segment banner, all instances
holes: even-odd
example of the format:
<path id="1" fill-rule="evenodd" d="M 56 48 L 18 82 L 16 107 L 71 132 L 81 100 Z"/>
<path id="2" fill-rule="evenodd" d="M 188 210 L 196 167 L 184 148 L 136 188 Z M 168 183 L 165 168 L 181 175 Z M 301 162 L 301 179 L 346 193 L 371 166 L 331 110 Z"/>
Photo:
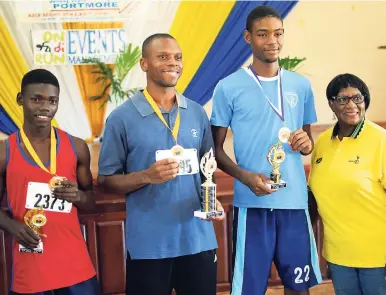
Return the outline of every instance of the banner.
<path id="1" fill-rule="evenodd" d="M 32 30 L 33 52 L 34 64 L 40 66 L 45 65 L 49 66 L 62 65 L 76 65 L 85 64 L 84 59 L 97 58 L 107 64 L 114 64 L 116 59 L 117 55 L 124 51 L 126 46 L 125 33 L 124 29 L 89 29 L 85 30 Z"/>
<path id="2" fill-rule="evenodd" d="M 58 22 L 74 22 L 79 21 L 83 22 L 88 21 L 109 21 L 124 18 L 121 14 L 120 0 L 42 0 L 16 1 L 16 8 L 19 19 L 22 22 L 42 23 L 51 22 L 49 23 Z"/>

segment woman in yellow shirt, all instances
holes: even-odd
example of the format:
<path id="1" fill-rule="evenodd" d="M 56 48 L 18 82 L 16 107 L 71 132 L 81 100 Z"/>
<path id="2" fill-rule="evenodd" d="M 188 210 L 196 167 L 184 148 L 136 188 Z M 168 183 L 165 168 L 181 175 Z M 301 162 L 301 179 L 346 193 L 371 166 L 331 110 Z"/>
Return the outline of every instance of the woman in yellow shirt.
<path id="1" fill-rule="evenodd" d="M 364 118 L 370 103 L 370 94 L 367 86 L 362 80 L 350 73 L 336 76 L 329 84 L 326 93 L 329 105 L 338 120 L 337 124 L 332 128 L 322 133 L 317 139 L 313 153 L 309 184 L 317 203 L 319 213 L 324 224 L 324 235 L 323 256 L 327 260 L 336 295 L 386 295 L 385 271 L 386 251 L 386 130 Z"/>

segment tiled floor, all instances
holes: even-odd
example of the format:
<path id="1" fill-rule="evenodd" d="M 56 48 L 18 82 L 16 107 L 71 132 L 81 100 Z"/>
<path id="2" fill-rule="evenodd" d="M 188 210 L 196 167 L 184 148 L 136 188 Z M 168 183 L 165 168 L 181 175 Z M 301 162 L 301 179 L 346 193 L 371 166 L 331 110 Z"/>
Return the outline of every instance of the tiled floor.
<path id="1" fill-rule="evenodd" d="M 311 295 L 335 295 L 333 288 L 331 283 L 327 283 L 315 287 L 311 289 L 310 294 Z M 283 289 L 282 287 L 278 287 L 276 288 L 269 288 L 269 289 L 266 293 L 266 295 L 283 295 L 284 293 Z M 229 295 L 229 293 L 220 293 L 217 295 Z"/>
<path id="2" fill-rule="evenodd" d="M 333 289 L 332 284 L 324 284 L 315 287 L 310 290 L 310 295 L 335 295 L 335 293 Z M 275 288 L 270 288 L 266 293 L 266 295 L 283 295 L 284 293 L 283 289 L 282 288 L 278 288 L 274 289 Z"/>

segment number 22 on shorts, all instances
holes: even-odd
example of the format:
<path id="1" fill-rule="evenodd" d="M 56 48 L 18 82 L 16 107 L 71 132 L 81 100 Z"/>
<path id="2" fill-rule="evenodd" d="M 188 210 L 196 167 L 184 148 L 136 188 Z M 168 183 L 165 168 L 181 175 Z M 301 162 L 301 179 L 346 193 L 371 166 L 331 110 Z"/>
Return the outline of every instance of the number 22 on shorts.
<path id="1" fill-rule="evenodd" d="M 306 282 L 308 282 L 310 278 L 309 276 L 310 272 L 310 267 L 309 265 L 305 265 L 304 269 L 303 269 L 300 267 L 295 268 L 294 273 L 296 275 L 295 282 L 296 284 L 300 284 Z M 304 281 L 303 279 L 304 277 Z"/>

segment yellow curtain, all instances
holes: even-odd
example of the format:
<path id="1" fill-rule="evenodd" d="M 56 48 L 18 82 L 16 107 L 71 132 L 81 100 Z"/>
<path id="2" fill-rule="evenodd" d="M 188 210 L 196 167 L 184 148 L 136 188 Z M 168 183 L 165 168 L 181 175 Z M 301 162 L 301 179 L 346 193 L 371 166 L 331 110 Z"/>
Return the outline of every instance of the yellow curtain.
<path id="1" fill-rule="evenodd" d="M 20 90 L 21 80 L 24 74 L 29 70 L 15 43 L 10 34 L 2 17 L 0 15 L 0 73 L 0 100 L 1 104 L 14 123 L 20 128 L 23 122 L 23 115 L 22 108 L 16 104 L 16 95 Z"/>
<path id="2" fill-rule="evenodd" d="M 96 75 L 91 73 L 96 67 L 92 65 L 75 65 L 74 67 L 83 102 L 93 137 L 85 140 L 89 142 L 93 140 L 93 138 L 100 136 L 104 125 L 104 120 L 107 104 L 101 107 L 103 100 L 105 97 L 100 100 L 92 101 L 90 97 L 101 94 L 104 88 L 101 83 L 96 84 L 95 81 L 97 77 Z M 120 28 L 124 27 L 122 22 L 115 22 L 91 23 L 64 23 L 63 28 L 67 30 L 80 29 L 97 29 Z M 115 65 L 108 65 L 114 70 Z"/>
<path id="3" fill-rule="evenodd" d="M 23 57 L 19 51 L 16 44 L 7 28 L 6 24 L 3 18 L 0 15 L 0 74 L 0 102 L 4 109 L 16 125 L 20 128 L 23 123 L 23 109 L 17 104 L 16 99 L 17 94 L 20 90 L 21 86 L 21 81 L 24 75 L 30 70 L 27 65 Z M 52 125 L 57 126 L 55 119 Z"/>
<path id="4" fill-rule="evenodd" d="M 177 85 L 178 91 L 182 93 L 186 88 L 197 71 L 222 27 L 229 15 L 236 1 L 230 0 L 228 1 L 181 1 L 171 28 L 169 32 L 178 42 L 182 49 L 184 66 L 183 73 Z"/>

